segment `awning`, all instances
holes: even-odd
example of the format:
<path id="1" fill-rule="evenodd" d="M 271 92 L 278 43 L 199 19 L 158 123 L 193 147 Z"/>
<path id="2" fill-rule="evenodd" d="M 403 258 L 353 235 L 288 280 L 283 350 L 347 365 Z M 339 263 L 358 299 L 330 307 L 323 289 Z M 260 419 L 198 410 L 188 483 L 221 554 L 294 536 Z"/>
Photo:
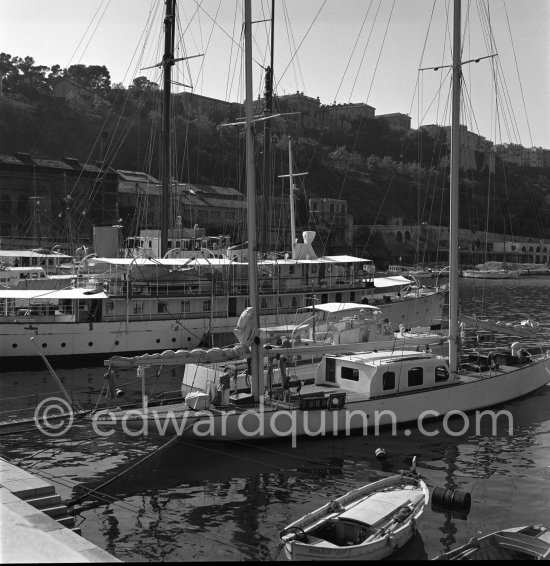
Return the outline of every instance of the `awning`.
<path id="1" fill-rule="evenodd" d="M 72 289 L 54 290 L 37 289 L 29 290 L 0 290 L 0 299 L 13 299 L 22 300 L 45 299 L 49 300 L 70 299 L 105 299 L 109 297 L 104 291 L 97 292 L 93 289 L 79 288 L 70 288 Z"/>
<path id="2" fill-rule="evenodd" d="M 366 304 L 354 303 L 343 303 L 333 302 L 331 303 L 327 303 L 319 304 L 314 306 L 310 306 L 302 307 L 303 310 L 313 310 L 322 311 L 330 313 L 341 312 L 351 310 L 363 309 L 375 311 L 382 310 L 377 307 L 370 305 Z"/>

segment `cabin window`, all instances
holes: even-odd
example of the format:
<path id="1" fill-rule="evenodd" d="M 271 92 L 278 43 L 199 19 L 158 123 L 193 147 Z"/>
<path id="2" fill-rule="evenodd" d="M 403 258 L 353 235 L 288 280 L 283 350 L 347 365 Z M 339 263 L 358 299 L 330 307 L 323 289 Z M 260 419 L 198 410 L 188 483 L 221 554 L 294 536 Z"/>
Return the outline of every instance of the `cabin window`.
<path id="1" fill-rule="evenodd" d="M 114 310 L 114 301 L 106 301 L 105 306 L 105 313 L 108 314 L 112 313 Z"/>
<path id="2" fill-rule="evenodd" d="M 335 378 L 336 370 L 335 359 L 333 358 L 326 358 L 326 369 L 325 378 L 326 382 L 330 383 L 334 383 L 336 379 Z"/>
<path id="3" fill-rule="evenodd" d="M 292 299 L 292 307 L 296 308 L 297 306 L 297 300 L 296 296 L 293 296 Z"/>
<path id="4" fill-rule="evenodd" d="M 210 311 L 211 309 L 211 301 L 209 300 L 203 300 L 203 311 Z"/>
<path id="5" fill-rule="evenodd" d="M 295 271 L 295 267 L 296 266 L 292 265 L 290 266 L 289 267 L 289 275 L 294 275 Z"/>
<path id="6" fill-rule="evenodd" d="M 261 300 L 261 308 L 265 309 L 266 307 L 267 309 L 267 302 L 265 297 L 264 296 Z"/>
<path id="7" fill-rule="evenodd" d="M 435 368 L 435 382 L 442 382 L 447 381 L 449 377 L 449 373 L 447 368 L 444 366 L 439 366 Z"/>
<path id="8" fill-rule="evenodd" d="M 358 382 L 359 380 L 359 371 L 357 368 L 353 368 L 344 366 L 342 366 L 341 371 L 341 378 L 344 379 Z"/>
<path id="9" fill-rule="evenodd" d="M 283 306 L 283 298 L 282 296 L 278 296 L 278 307 L 282 308 Z"/>
<path id="10" fill-rule="evenodd" d="M 133 306 L 133 314 L 142 314 L 143 312 L 143 305 L 142 301 L 134 301 Z"/>
<path id="11" fill-rule="evenodd" d="M 317 273 L 317 266 L 315 265 L 311 265 L 311 272 L 312 274 Z"/>
<path id="12" fill-rule="evenodd" d="M 395 373 L 390 371 L 388 371 L 383 374 L 382 378 L 383 390 L 391 390 L 395 389 Z"/>
<path id="13" fill-rule="evenodd" d="M 167 303 L 163 301 L 159 301 L 158 304 L 158 313 L 166 313 L 167 311 Z"/>
<path id="14" fill-rule="evenodd" d="M 186 301 L 181 301 L 181 307 L 180 305 L 181 311 L 182 312 L 189 312 L 190 310 L 190 300 L 184 300 Z"/>
<path id="15" fill-rule="evenodd" d="M 419 386 L 423 384 L 423 369 L 420 367 L 414 367 L 409 370 L 408 375 L 408 386 L 410 387 Z"/>

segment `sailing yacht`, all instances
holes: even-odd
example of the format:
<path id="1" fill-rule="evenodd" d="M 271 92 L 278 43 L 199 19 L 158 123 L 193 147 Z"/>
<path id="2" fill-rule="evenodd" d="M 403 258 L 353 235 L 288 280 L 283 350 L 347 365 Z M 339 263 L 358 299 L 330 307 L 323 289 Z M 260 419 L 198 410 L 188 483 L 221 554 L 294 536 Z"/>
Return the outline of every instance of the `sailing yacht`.
<path id="1" fill-rule="evenodd" d="M 290 249 L 258 259 L 250 250 L 255 250 L 250 237 L 246 246 L 227 246 L 227 241 L 217 241 L 217 250 L 204 250 L 202 238 L 186 238 L 181 231 L 169 227 L 169 211 L 165 208 L 170 200 L 170 87 L 170 70 L 174 62 L 175 0 L 166 0 L 164 74 L 164 110 L 161 229 L 127 241 L 129 257 L 85 257 L 75 269 L 74 277 L 61 288 L 0 289 L 0 359 L 3 367 L 29 367 L 32 363 L 42 364 L 36 348 L 54 364 L 73 364 L 83 361 L 102 360 L 113 355 L 130 356 L 146 351 L 162 352 L 168 349 L 191 349 L 206 345 L 221 346 L 235 343 L 233 332 L 242 311 L 248 306 L 250 294 L 258 292 L 262 327 L 278 325 L 299 309 L 309 305 L 311 295 L 316 294 L 322 303 L 360 303 L 380 307 L 383 318 L 396 329 L 428 326 L 434 329 L 440 328 L 443 308 L 447 297 L 446 289 L 419 287 L 403 276 L 375 277 L 373 260 L 347 255 L 316 255 L 314 248 L 315 232 L 305 232 L 302 241 L 293 233 Z M 248 281 L 251 265 L 257 271 L 254 282 Z M 219 253 L 226 246 L 227 256 Z"/>
<path id="2" fill-rule="evenodd" d="M 195 362 L 201 357 L 203 361 L 231 361 L 245 357 L 250 359 L 251 393 L 218 396 L 213 383 L 202 395 L 189 395 L 187 401 L 149 407 L 145 394 L 141 408 L 99 411 L 93 416 L 96 427 L 120 426 L 133 434 L 169 434 L 204 440 L 256 440 L 270 438 L 292 438 L 334 434 L 348 434 L 353 430 L 406 423 L 421 424 L 424 419 L 441 417 L 450 413 L 474 411 L 510 401 L 539 389 L 550 381 L 550 353 L 520 352 L 517 342 L 508 350 L 495 351 L 464 363 L 458 356 L 459 331 L 458 292 L 458 197 L 461 52 L 460 45 L 461 0 L 454 0 L 451 174 L 450 179 L 450 298 L 448 356 L 413 350 L 345 351 L 331 352 L 328 346 L 316 369 L 313 383 L 301 385 L 293 391 L 288 382 L 279 392 L 265 388 L 264 359 L 300 354 L 308 350 L 286 347 L 266 349 L 259 338 L 259 303 L 257 289 L 257 272 L 254 255 L 249 263 L 250 305 L 242 314 L 235 332 L 241 342 L 236 348 L 188 352 L 166 352 L 162 354 L 146 354 L 133 358 L 113 358 L 106 363 L 110 368 L 135 367 L 143 380 L 146 366 L 153 366 Z M 245 0 L 245 28 L 247 95 L 246 129 L 247 141 L 249 238 L 252 250 L 255 243 L 255 188 L 252 158 L 251 65 L 251 1 Z"/>

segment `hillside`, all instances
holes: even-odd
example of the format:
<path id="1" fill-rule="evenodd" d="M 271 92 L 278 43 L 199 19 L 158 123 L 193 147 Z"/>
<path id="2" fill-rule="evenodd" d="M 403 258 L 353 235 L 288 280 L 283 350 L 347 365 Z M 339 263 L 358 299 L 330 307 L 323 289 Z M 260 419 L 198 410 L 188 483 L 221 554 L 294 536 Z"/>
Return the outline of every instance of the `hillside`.
<path id="1" fill-rule="evenodd" d="M 278 177 L 288 171 L 288 133 L 292 135 L 296 170 L 308 172 L 298 204 L 302 223 L 306 221 L 305 204 L 307 198 L 313 196 L 346 199 L 356 225 L 385 224 L 391 216 L 401 216 L 406 224 L 448 224 L 448 171 L 439 168 L 435 157 L 445 151 L 445 145 L 417 131 L 401 134 L 393 132 L 383 120 L 363 120 L 354 122 L 347 133 L 292 130 L 292 126 L 279 119 L 272 129 L 274 191 L 280 188 Z M 44 75 L 41 81 L 15 83 L 8 73 L 4 93 L 12 96 L 0 98 L 0 153 L 12 154 L 17 151 L 50 158 L 73 157 L 83 162 L 103 162 L 116 169 L 141 170 L 159 177 L 159 151 L 161 126 L 160 91 L 136 79 L 130 89 L 94 80 L 98 95 L 93 104 L 76 99 L 68 100 L 53 96 L 53 79 Z M 486 169 L 465 173 L 461 180 L 461 227 L 540 238 L 550 236 L 550 231 L 545 196 L 550 194 L 550 173 L 548 169 L 519 168 L 497 162 L 494 175 L 490 175 Z M 244 140 L 237 128 L 222 128 L 205 118 L 194 118 L 175 98 L 175 161 L 178 165 L 176 175 L 180 181 L 233 187 L 244 192 Z M 263 136 L 260 125 L 256 136 L 258 148 L 258 170 L 262 164 Z M 6 67 L 6 54 L 0 54 L 0 71 Z M 95 72 L 104 78 L 106 68 L 97 66 Z"/>

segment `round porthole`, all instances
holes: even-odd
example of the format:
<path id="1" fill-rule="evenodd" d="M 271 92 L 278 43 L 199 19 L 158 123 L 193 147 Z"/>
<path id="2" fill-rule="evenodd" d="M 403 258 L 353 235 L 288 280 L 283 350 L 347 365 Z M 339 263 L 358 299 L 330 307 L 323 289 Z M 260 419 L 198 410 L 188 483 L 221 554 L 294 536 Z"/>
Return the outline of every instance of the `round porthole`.
<path id="1" fill-rule="evenodd" d="M 17 348 L 18 346 L 15 342 L 13 345 L 12 343 L 12 348 Z"/>
<path id="2" fill-rule="evenodd" d="M 176 338 L 172 338 L 172 342 L 175 343 L 176 342 Z"/>
<path id="3" fill-rule="evenodd" d="M 156 339 L 156 343 L 159 344 L 160 343 L 160 339 Z"/>
<path id="4" fill-rule="evenodd" d="M 117 339 L 115 342 L 115 346 L 118 346 L 119 345 L 119 341 Z"/>
<path id="5" fill-rule="evenodd" d="M 93 342 L 89 342 L 88 345 L 89 347 L 93 346 Z"/>
<path id="6" fill-rule="evenodd" d="M 66 343 L 64 341 L 62 344 L 61 342 L 61 347 L 64 347 L 62 348 L 66 347 Z"/>
<path id="7" fill-rule="evenodd" d="M 189 342 L 191 341 L 191 337 L 189 335 L 187 338 L 188 343 Z"/>
<path id="8" fill-rule="evenodd" d="M 47 343 L 42 343 L 42 347 L 45 348 L 47 347 Z"/>

